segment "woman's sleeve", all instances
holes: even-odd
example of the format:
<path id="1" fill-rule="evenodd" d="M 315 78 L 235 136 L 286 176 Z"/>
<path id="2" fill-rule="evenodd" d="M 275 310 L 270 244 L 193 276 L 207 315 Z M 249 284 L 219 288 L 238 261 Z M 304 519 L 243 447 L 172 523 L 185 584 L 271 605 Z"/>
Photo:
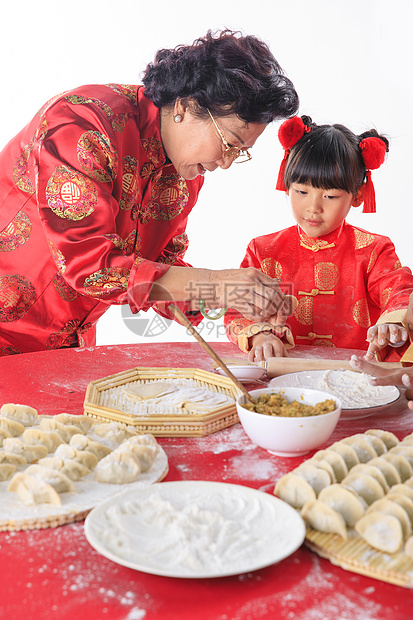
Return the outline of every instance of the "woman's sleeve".
<path id="1" fill-rule="evenodd" d="M 77 106 L 75 111 L 66 101 L 61 101 L 47 112 L 47 132 L 38 149 L 38 195 L 39 213 L 50 248 L 60 272 L 70 286 L 81 294 L 86 295 L 108 304 L 123 304 L 128 302 L 128 298 L 134 301 L 136 312 L 146 303 L 153 282 L 168 270 L 169 264 L 145 260 L 134 253 L 124 253 L 123 248 L 124 239 L 120 238 L 116 221 L 120 209 L 118 201 L 113 194 L 114 185 L 122 165 L 120 147 L 122 134 L 117 132 L 88 105 Z"/>

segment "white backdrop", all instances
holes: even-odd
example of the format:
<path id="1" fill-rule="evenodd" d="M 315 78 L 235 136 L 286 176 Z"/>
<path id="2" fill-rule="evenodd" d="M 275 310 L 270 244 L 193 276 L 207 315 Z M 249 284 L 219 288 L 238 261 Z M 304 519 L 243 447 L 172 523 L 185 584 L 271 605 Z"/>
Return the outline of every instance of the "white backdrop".
<path id="1" fill-rule="evenodd" d="M 392 238 L 402 262 L 413 268 L 411 213 L 413 196 L 411 190 L 413 130 L 412 126 L 413 90 L 411 77 L 413 0 L 256 0 L 210 0 L 204 3 L 128 0 L 72 0 L 64 4 L 51 0 L 21 0 L 3 5 L 0 26 L 0 67 L 2 82 L 0 148 L 24 126 L 45 101 L 57 93 L 82 84 L 115 82 L 140 83 L 140 74 L 159 48 L 190 43 L 208 30 L 226 27 L 257 35 L 268 43 L 275 56 L 294 83 L 300 97 L 300 114 L 309 114 L 316 123 L 343 123 L 358 133 L 374 127 L 389 137 L 391 143 L 387 161 L 380 170 L 373 172 L 378 213 L 365 215 L 355 208 L 348 218 L 349 222 Z M 274 189 L 282 152 L 277 140 L 278 123 L 268 127 L 253 149 L 253 161 L 208 175 L 197 205 L 191 215 L 188 230 L 190 244 L 186 258 L 193 266 L 216 268 L 238 267 L 250 238 L 294 224 L 285 195 Z M 184 340 L 189 339 L 183 327 L 172 325 L 157 335 L 150 335 L 141 327 L 152 322 L 152 312 L 128 320 L 124 308 L 111 307 L 98 324 L 98 344 Z M 204 321 L 204 336 L 211 341 L 224 339 L 221 322 Z"/>

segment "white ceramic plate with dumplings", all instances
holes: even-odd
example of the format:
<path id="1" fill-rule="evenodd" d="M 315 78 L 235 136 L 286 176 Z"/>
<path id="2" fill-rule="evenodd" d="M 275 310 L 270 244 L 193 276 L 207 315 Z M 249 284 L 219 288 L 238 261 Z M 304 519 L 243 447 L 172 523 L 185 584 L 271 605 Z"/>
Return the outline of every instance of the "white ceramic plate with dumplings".
<path id="1" fill-rule="evenodd" d="M 305 524 L 299 513 L 285 502 L 267 493 L 240 485 L 206 481 L 172 481 L 154 485 L 149 488 L 124 492 L 98 506 L 87 516 L 85 523 L 85 534 L 90 544 L 105 557 L 121 565 L 150 574 L 182 578 L 208 578 L 235 575 L 257 570 L 283 560 L 300 547 L 305 537 Z"/>
<path id="2" fill-rule="evenodd" d="M 268 387 L 284 386 L 289 387 L 306 387 L 326 391 L 340 399 L 342 403 L 342 410 L 340 419 L 351 419 L 367 417 L 381 412 L 390 405 L 395 403 L 400 397 L 400 390 L 394 386 L 372 386 L 369 382 L 370 375 L 349 370 L 310 370 L 282 375 L 271 380 Z"/>

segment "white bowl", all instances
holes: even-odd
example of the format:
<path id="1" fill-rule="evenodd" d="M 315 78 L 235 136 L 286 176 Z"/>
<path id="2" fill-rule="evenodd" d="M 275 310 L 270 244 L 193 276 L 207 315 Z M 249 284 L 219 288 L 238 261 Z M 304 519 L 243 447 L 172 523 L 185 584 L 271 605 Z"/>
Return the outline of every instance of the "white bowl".
<path id="1" fill-rule="evenodd" d="M 232 373 L 239 381 L 247 383 L 248 382 L 252 382 L 258 380 L 263 376 L 266 371 L 263 367 L 250 365 L 228 365 L 229 369 Z M 219 366 L 216 370 L 220 375 L 227 376 L 223 369 L 222 370 Z"/>
<path id="2" fill-rule="evenodd" d="M 298 456 L 318 448 L 328 440 L 337 425 L 341 411 L 341 403 L 339 399 L 325 392 L 308 388 L 278 386 L 277 388 L 266 388 L 253 390 L 249 393 L 255 400 L 261 393 L 268 393 L 281 392 L 289 402 L 296 400 L 305 404 L 314 405 L 327 399 L 334 399 L 337 406 L 334 411 L 324 414 L 301 417 L 288 417 L 264 415 L 247 409 L 242 406 L 246 401 L 246 397 L 242 395 L 238 397 L 236 403 L 239 419 L 246 433 L 252 442 L 274 454 L 282 456 Z"/>

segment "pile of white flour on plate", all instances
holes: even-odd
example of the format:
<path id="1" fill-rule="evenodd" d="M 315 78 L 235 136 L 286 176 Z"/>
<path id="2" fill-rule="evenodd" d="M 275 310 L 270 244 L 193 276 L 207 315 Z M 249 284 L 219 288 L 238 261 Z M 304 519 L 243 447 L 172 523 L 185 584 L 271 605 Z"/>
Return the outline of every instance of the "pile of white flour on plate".
<path id="1" fill-rule="evenodd" d="M 371 375 L 348 370 L 343 371 L 339 370 L 328 370 L 318 373 L 309 386 L 306 381 L 306 386 L 315 389 L 328 392 L 341 400 L 343 409 L 356 409 L 379 406 L 383 405 L 395 399 L 394 396 L 395 388 L 392 386 L 373 386 L 370 382 Z"/>

